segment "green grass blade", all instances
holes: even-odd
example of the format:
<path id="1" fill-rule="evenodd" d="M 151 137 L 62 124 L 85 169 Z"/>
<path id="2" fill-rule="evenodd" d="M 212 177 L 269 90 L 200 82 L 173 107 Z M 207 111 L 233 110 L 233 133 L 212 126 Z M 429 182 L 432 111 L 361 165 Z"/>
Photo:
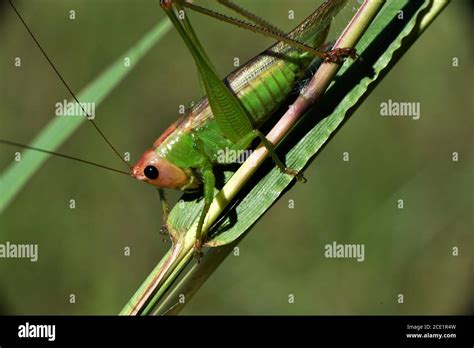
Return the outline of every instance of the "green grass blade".
<path id="1" fill-rule="evenodd" d="M 87 85 L 84 89 L 77 94 L 79 101 L 95 102 L 96 108 L 125 77 L 140 60 L 167 32 L 171 26 L 168 19 L 163 19 L 147 33 L 134 45 L 94 80 Z M 51 155 L 29 150 L 25 150 L 20 161 L 12 163 L 9 167 L 7 167 L 0 177 L 0 212 L 4 210 L 15 196 L 48 158 Z M 71 136 L 78 127 L 87 121 L 85 117 L 56 117 L 45 126 L 28 146 L 54 151 L 65 141 Z M 130 66 L 124 66 L 124 60 L 127 56 L 130 60 Z M 54 73 L 52 69 L 50 73 Z"/>

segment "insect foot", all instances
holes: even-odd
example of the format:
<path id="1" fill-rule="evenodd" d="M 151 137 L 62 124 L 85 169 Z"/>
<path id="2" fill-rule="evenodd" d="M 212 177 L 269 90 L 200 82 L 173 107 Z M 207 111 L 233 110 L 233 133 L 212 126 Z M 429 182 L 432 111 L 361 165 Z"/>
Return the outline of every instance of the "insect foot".
<path id="1" fill-rule="evenodd" d="M 296 177 L 297 181 L 302 183 L 306 183 L 307 181 L 307 179 L 305 178 L 303 173 L 298 171 L 295 177 Z"/>
<path id="2" fill-rule="evenodd" d="M 175 245 L 178 241 L 178 236 L 177 232 L 172 229 L 170 231 L 170 229 L 166 223 L 161 224 L 160 233 L 163 242 L 171 242 L 172 245 Z"/>
<path id="3" fill-rule="evenodd" d="M 160 0 L 160 6 L 165 9 L 171 9 L 173 5 L 173 4 L 172 0 Z"/>
<path id="4" fill-rule="evenodd" d="M 298 182 L 306 183 L 307 181 L 307 180 L 304 176 L 303 172 L 290 168 L 286 167 L 281 171 L 284 173 L 292 176 L 296 178 Z"/>
<path id="5" fill-rule="evenodd" d="M 202 241 L 200 240 L 196 240 L 194 244 L 194 256 L 198 264 L 199 264 L 202 257 L 203 257 L 202 246 Z"/>
<path id="6" fill-rule="evenodd" d="M 162 241 L 163 242 L 165 243 L 168 242 L 168 238 L 171 238 L 172 242 L 173 240 L 172 236 L 170 233 L 168 228 L 166 224 L 165 223 L 161 225 L 160 229 L 160 233 Z"/>
<path id="7" fill-rule="evenodd" d="M 169 235 L 169 231 L 167 226 L 166 224 L 162 224 L 160 230 L 160 234 L 165 235 Z"/>
<path id="8" fill-rule="evenodd" d="M 349 57 L 353 59 L 354 61 L 357 57 L 358 59 L 358 54 L 354 48 L 335 48 L 337 49 L 333 49 L 326 52 L 325 62 L 336 63 L 341 64 L 344 62 L 345 58 Z"/>

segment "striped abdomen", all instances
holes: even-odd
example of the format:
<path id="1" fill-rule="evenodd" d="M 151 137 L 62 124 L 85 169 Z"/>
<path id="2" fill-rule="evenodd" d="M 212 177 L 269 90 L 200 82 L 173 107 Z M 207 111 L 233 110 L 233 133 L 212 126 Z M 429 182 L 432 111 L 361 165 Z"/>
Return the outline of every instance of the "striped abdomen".
<path id="1" fill-rule="evenodd" d="M 279 53 L 276 49 L 279 45 L 275 45 L 273 48 L 256 57 L 249 62 L 242 68 L 229 75 L 226 79 L 227 82 L 240 100 L 252 119 L 254 126 L 259 126 L 268 119 L 271 115 L 287 97 L 294 88 L 295 83 L 312 59 L 308 54 L 300 53 L 295 50 L 291 50 L 285 53 Z M 277 54 L 284 54 L 284 57 L 278 58 L 274 56 Z"/>
<path id="2" fill-rule="evenodd" d="M 227 76 L 225 83 L 230 86 L 244 106 L 252 120 L 253 126 L 258 127 L 264 123 L 287 97 L 294 87 L 295 83 L 313 59 L 309 54 L 299 52 L 293 49 L 289 49 L 285 52 L 279 48 L 286 49 L 287 45 L 276 44 L 275 46 L 252 59 L 243 66 Z M 212 111 L 205 96 L 187 113 L 185 117 L 177 122 L 180 129 L 197 129 L 205 126 L 213 117 Z"/>

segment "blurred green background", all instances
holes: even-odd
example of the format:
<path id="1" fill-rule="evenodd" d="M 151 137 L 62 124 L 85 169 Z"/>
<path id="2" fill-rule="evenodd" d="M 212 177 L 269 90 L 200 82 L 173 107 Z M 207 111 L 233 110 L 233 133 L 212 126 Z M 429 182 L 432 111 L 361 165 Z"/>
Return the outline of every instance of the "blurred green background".
<path id="1" fill-rule="evenodd" d="M 230 255 L 186 307 L 182 314 L 473 314 L 473 154 L 472 140 L 473 84 L 472 9 L 467 1 L 453 1 L 328 144 L 305 173 L 309 183 L 295 186 L 266 213 L 240 245 L 240 256 Z M 38 243 L 40 260 L 0 259 L 0 314 L 117 314 L 170 246 L 158 234 L 162 215 L 156 190 L 120 175 L 57 158 L 49 159 L 0 217 L 0 243 Z M 73 90 L 78 92 L 164 16 L 156 1 L 88 0 L 71 2 L 51 1 L 16 1 L 17 7 Z M 193 62 L 177 34 L 172 29 L 96 110 L 97 121 L 121 152 L 130 151 L 133 163 L 178 115 L 178 107 L 202 96 Z M 54 116 L 54 104 L 70 97 L 10 7 L 4 3 L 0 9 L 0 137 L 27 144 Z M 244 62 L 270 45 L 273 41 L 194 14 L 191 20 L 222 77 L 231 71 L 234 57 Z M 320 1 L 247 0 L 237 2 L 288 31 L 311 12 Z M 83 125 L 58 151 L 120 168 L 120 164 L 88 123 Z M 379 117 L 380 104 L 388 100 L 421 102 L 421 119 Z M 324 258 L 325 243 L 365 243 L 365 261 Z M 338 34 L 353 12 L 354 0 L 335 20 L 332 37 Z M 0 146 L 0 171 L 11 164 L 16 148 Z M 14 57 L 22 57 L 22 68 L 14 68 Z M 342 152 L 350 152 L 350 162 L 342 161 Z M 459 57 L 459 68 L 452 67 L 452 57 Z M 397 199 L 404 199 L 404 210 L 397 209 Z M 76 10 L 76 20 L 69 20 L 69 10 Z M 288 10 L 295 10 L 295 20 L 288 20 Z M 452 162 L 452 152 L 459 152 L 459 162 Z M 76 209 L 69 209 L 69 199 L 76 199 Z M 397 303 L 397 294 L 404 294 L 404 304 Z M 288 200 L 295 200 L 295 209 L 288 209 Z M 124 256 L 124 247 L 131 247 L 131 256 Z M 459 256 L 452 256 L 452 247 L 459 247 Z M 76 304 L 69 303 L 70 293 L 76 296 Z M 216 6 L 210 1 L 199 1 L 204 5 Z M 294 294 L 294 304 L 288 301 L 289 294 Z M 180 193 L 171 193 L 175 201 Z"/>

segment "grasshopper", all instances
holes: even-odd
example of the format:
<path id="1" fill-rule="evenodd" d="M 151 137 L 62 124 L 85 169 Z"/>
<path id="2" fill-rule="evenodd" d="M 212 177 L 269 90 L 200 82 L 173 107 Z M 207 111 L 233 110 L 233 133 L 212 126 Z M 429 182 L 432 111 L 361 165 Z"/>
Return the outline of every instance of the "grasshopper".
<path id="1" fill-rule="evenodd" d="M 288 96 L 313 60 L 317 57 L 333 62 L 338 62 L 347 56 L 355 57 L 355 51 L 342 49 L 342 50 L 323 52 L 318 50 L 325 42 L 333 15 L 346 4 L 345 0 L 326 1 L 313 13 L 287 35 L 255 16 L 248 15 L 246 11 L 228 1 L 218 1 L 254 21 L 256 25 L 234 20 L 222 15 L 181 0 L 162 0 L 160 4 L 172 22 L 188 48 L 194 60 L 207 96 L 203 98 L 181 118 L 174 123 L 156 140 L 151 148 L 145 151 L 132 170 L 133 177 L 161 189 L 165 188 L 191 191 L 203 186 L 204 208 L 199 218 L 195 248 L 199 251 L 205 236 L 202 229 L 205 216 L 214 197 L 215 176 L 212 169 L 218 162 L 219 154 L 222 149 L 237 151 L 247 149 L 257 137 L 268 150 L 274 162 L 282 172 L 294 176 L 299 180 L 304 180 L 302 174 L 284 165 L 275 152 L 274 145 L 257 129 L 271 117 L 274 112 Z M 184 13 L 183 6 L 237 25 L 278 39 L 278 42 L 221 80 L 201 45 L 187 17 Z M 159 196 L 165 197 L 162 191 Z M 167 211 L 163 215 L 166 219 Z"/>
<path id="2" fill-rule="evenodd" d="M 308 68 L 316 58 L 339 64 L 345 57 L 356 58 L 354 49 L 320 50 L 324 44 L 334 15 L 345 6 L 347 0 L 327 0 L 299 25 L 287 34 L 255 15 L 227 0 L 217 1 L 256 24 L 229 17 L 183 0 L 161 0 L 160 4 L 188 48 L 197 67 L 206 95 L 182 117 L 168 127 L 131 169 L 131 173 L 125 172 L 73 157 L 4 140 L 1 143 L 37 150 L 124 173 L 158 188 L 163 202 L 163 223 L 165 230 L 169 207 L 162 189 L 177 189 L 185 192 L 203 189 L 204 207 L 198 221 L 195 248 L 198 253 L 207 234 L 201 228 L 214 196 L 215 180 L 213 168 L 218 164 L 230 164 L 220 161 L 219 151 L 241 151 L 249 148 L 255 139 L 259 139 L 268 150 L 274 162 L 282 172 L 304 181 L 302 174 L 284 165 L 275 152 L 274 145 L 258 129 L 270 119 L 278 107 L 284 102 Z M 237 69 L 222 80 L 218 75 L 195 33 L 191 24 L 184 11 L 185 7 L 234 25 L 274 38 L 278 42 Z M 11 5 L 48 61 L 77 103 L 81 104 L 62 77 L 10 0 Z M 118 152 L 86 112 L 82 111 L 114 152 L 123 160 Z"/>

